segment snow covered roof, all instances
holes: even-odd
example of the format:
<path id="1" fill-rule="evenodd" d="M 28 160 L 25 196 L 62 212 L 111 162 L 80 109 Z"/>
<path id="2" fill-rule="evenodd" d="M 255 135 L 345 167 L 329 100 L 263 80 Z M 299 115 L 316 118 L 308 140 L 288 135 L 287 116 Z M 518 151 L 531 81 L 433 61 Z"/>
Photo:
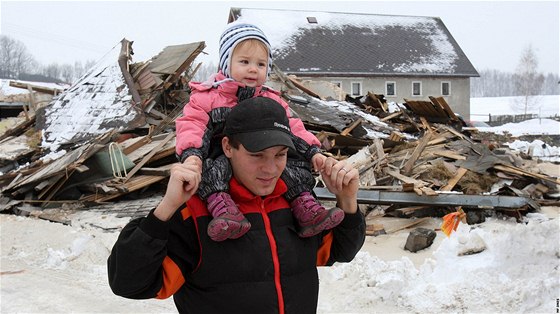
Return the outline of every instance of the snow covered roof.
<path id="1" fill-rule="evenodd" d="M 235 20 L 252 23 L 260 27 L 270 40 L 273 51 L 274 62 L 281 69 L 289 74 L 312 75 L 432 75 L 468 77 L 479 77 L 478 73 L 447 29 L 440 18 L 432 17 L 385 15 L 283 10 L 232 8 L 230 12 L 230 22 Z M 313 17 L 316 23 L 310 22 Z"/>
<path id="2" fill-rule="evenodd" d="M 49 88 L 56 89 L 64 89 L 69 87 L 69 85 L 65 84 L 54 83 L 42 82 L 26 81 L 18 80 L 4 79 L 0 79 L 0 98 L 3 96 L 7 96 L 21 94 L 29 94 L 29 90 L 10 86 L 10 81 L 12 81 L 29 84 L 36 86 Z"/>
<path id="3" fill-rule="evenodd" d="M 118 63 L 119 55 L 121 51 L 121 44 L 118 44 L 109 52 L 89 71 L 68 89 L 45 108 L 44 120 L 38 117 L 37 124 L 43 131 L 43 147 L 49 147 L 53 150 L 57 150 L 60 145 L 78 143 L 90 139 L 114 129 L 120 131 L 133 129 L 145 124 L 145 117 L 142 111 L 134 106 L 130 92 Z"/>

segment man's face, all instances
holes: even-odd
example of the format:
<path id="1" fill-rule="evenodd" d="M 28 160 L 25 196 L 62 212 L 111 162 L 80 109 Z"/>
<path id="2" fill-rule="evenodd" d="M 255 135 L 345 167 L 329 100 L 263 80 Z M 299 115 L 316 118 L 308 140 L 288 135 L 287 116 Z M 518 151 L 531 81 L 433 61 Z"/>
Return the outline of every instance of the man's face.
<path id="1" fill-rule="evenodd" d="M 286 166 L 287 158 L 288 148 L 284 146 L 276 146 L 254 153 L 248 151 L 240 144 L 238 149 L 233 148 L 229 143 L 229 139 L 225 136 L 222 143 L 225 155 L 229 158 L 232 166 L 233 174 L 237 181 L 254 194 L 258 196 L 266 196 L 273 192 L 277 182 Z"/>
<path id="2" fill-rule="evenodd" d="M 233 51 L 231 59 L 231 76 L 235 81 L 243 83 L 247 86 L 252 87 L 261 86 L 265 83 L 268 66 L 268 52 L 264 45 L 260 41 L 248 39 L 238 44 Z"/>

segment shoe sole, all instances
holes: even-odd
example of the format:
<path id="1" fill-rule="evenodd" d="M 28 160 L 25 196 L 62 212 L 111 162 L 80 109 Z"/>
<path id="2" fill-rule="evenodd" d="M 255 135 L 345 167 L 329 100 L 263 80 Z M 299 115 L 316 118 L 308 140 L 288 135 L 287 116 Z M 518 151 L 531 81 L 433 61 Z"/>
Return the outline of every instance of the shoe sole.
<path id="1" fill-rule="evenodd" d="M 245 219 L 241 222 L 236 221 L 222 218 L 215 218 L 208 224 L 207 232 L 210 238 L 215 241 L 219 242 L 223 241 L 227 239 L 236 239 L 242 236 L 249 230 L 251 226 L 249 222 Z"/>
<path id="2" fill-rule="evenodd" d="M 334 208 L 329 211 L 329 215 L 322 221 L 318 224 L 314 226 L 305 227 L 299 232 L 299 236 L 304 237 L 310 237 L 318 234 L 322 231 L 331 229 L 335 227 L 341 223 L 344 218 L 344 211 L 338 208 Z"/>

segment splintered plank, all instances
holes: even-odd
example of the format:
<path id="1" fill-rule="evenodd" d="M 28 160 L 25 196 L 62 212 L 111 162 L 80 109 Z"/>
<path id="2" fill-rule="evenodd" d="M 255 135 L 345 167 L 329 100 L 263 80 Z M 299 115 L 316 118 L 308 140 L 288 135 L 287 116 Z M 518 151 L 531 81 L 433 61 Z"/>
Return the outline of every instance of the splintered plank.
<path id="1" fill-rule="evenodd" d="M 422 152 L 431 138 L 431 134 L 430 132 L 426 132 L 416 147 L 412 155 L 407 161 L 404 166 L 403 169 L 402 173 L 405 175 L 410 175 L 410 174 L 415 163 Z"/>
<path id="2" fill-rule="evenodd" d="M 432 218 L 430 217 L 426 217 L 418 219 L 417 219 L 400 227 L 387 231 L 387 233 L 394 233 L 398 231 L 406 229 L 420 224 Z"/>
<path id="3" fill-rule="evenodd" d="M 451 119 L 456 120 L 458 119 L 454 112 L 447 103 L 443 97 L 437 97 L 429 96 L 429 99 L 433 102 L 439 104 Z"/>
<path id="4" fill-rule="evenodd" d="M 321 99 L 324 99 L 324 97 L 322 97 L 308 88 L 306 87 L 296 79 L 291 77 L 287 77 L 297 88 L 311 96 Z"/>
<path id="5" fill-rule="evenodd" d="M 347 128 L 343 130 L 339 135 L 346 136 L 356 127 L 362 123 L 363 120 L 364 119 L 360 118 L 355 121 Z"/>
<path id="6" fill-rule="evenodd" d="M 513 166 L 501 165 L 494 165 L 493 168 L 512 174 L 514 174 L 531 177 L 548 181 L 556 184 L 560 184 L 560 179 L 556 179 L 540 174 L 530 172 Z"/>
<path id="7" fill-rule="evenodd" d="M 379 120 L 382 122 L 386 122 L 384 121 L 390 120 L 398 116 L 402 115 L 402 111 L 399 111 L 395 112 Z"/>
<path id="8" fill-rule="evenodd" d="M 464 168 L 459 168 L 456 173 L 454 177 L 449 180 L 448 184 L 440 189 L 440 191 L 451 191 L 453 188 L 462 177 L 466 174 L 468 170 Z"/>
<path id="9" fill-rule="evenodd" d="M 163 146 L 175 136 L 176 135 L 172 132 L 167 135 L 157 146 L 152 149 L 150 153 L 143 158 L 127 175 L 126 179 L 124 180 L 126 181 L 130 180 L 133 175 L 146 163 L 157 153 L 158 153 Z"/>
<path id="10" fill-rule="evenodd" d="M 94 202 L 103 202 L 120 197 L 121 196 L 137 190 L 141 189 L 154 183 L 158 182 L 168 177 L 164 176 L 156 176 L 142 175 L 138 175 L 131 178 L 128 182 L 122 183 L 119 187 L 123 192 L 108 195 L 104 195 L 94 194 L 81 198 L 80 201 L 87 202 L 89 201 Z"/>

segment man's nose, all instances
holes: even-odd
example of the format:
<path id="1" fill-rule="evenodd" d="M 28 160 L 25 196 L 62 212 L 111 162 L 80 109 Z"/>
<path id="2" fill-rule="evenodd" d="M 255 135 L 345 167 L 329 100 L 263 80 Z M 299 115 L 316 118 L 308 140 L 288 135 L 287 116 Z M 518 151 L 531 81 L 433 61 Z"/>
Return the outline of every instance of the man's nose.
<path id="1" fill-rule="evenodd" d="M 273 158 L 268 158 L 262 163 L 261 168 L 261 169 L 263 172 L 270 173 L 274 173 L 276 170 L 277 165 L 276 164 Z"/>

